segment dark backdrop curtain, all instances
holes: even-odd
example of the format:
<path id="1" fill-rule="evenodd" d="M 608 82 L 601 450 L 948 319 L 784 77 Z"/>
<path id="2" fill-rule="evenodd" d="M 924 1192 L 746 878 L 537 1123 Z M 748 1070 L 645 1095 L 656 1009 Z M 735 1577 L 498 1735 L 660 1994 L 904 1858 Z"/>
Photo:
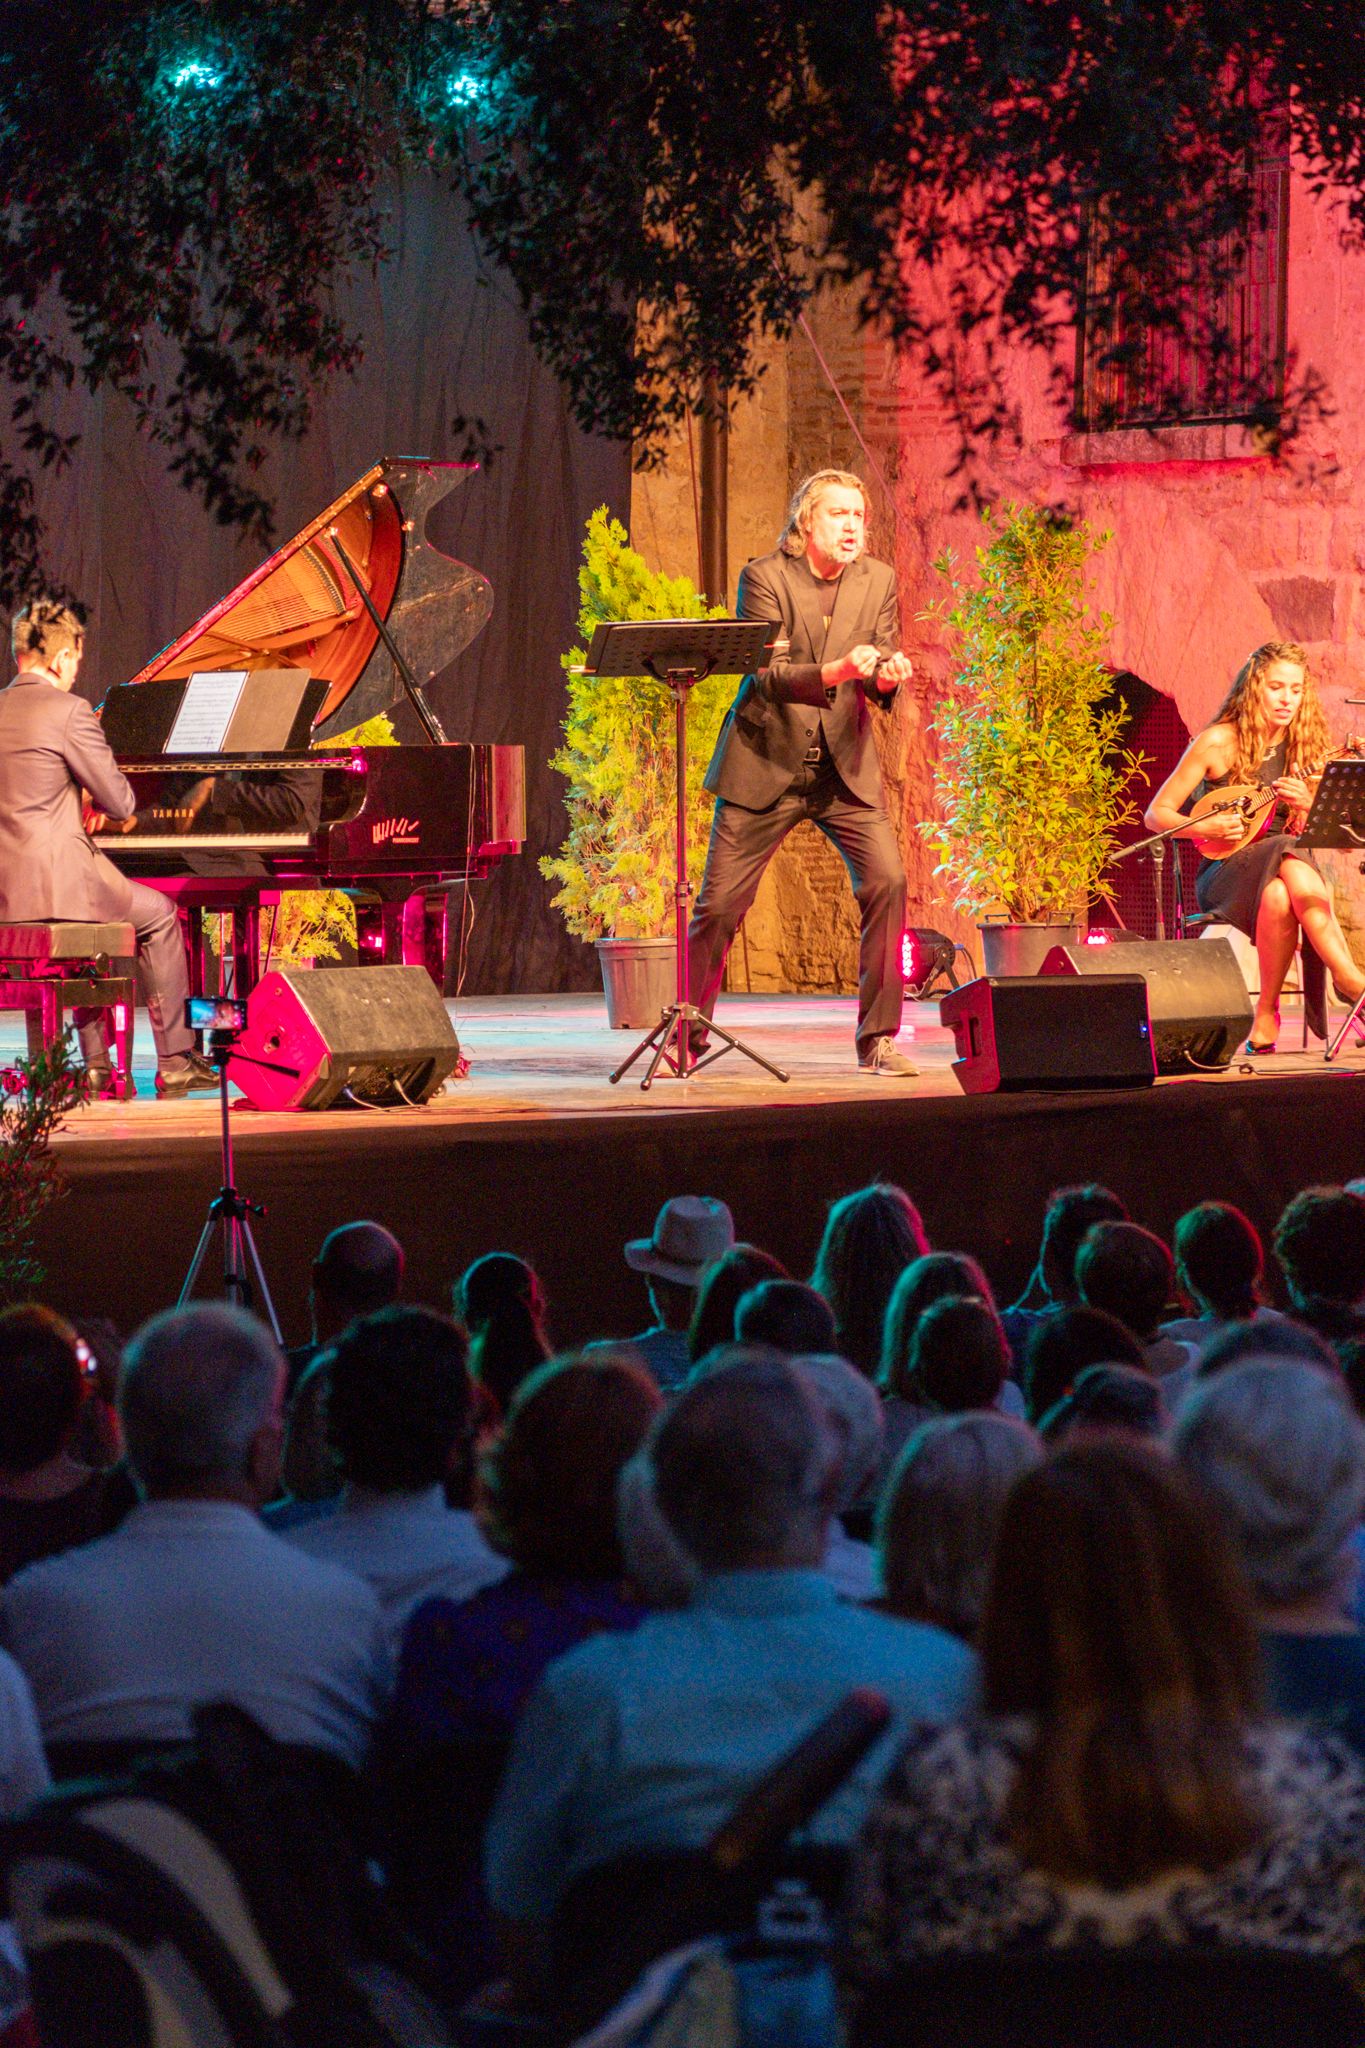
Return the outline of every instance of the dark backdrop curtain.
<path id="1" fill-rule="evenodd" d="M 483 418 L 498 451 L 491 465 L 436 507 L 427 530 L 435 546 L 483 571 L 495 589 L 494 615 L 480 636 L 431 689 L 441 720 L 453 738 L 522 744 L 527 757 L 527 849 L 472 892 L 477 912 L 468 950 L 467 993 L 586 988 L 597 976 L 591 952 L 566 933 L 538 871 L 537 856 L 558 846 L 565 828 L 560 779 L 548 769 L 566 699 L 558 657 L 573 641 L 583 521 L 598 503 L 628 517 L 630 456 L 625 446 L 586 436 L 571 424 L 561 387 L 534 357 L 514 292 L 504 276 L 481 262 L 455 196 L 416 172 L 395 180 L 390 192 L 392 258 L 349 294 L 351 317 L 366 339 L 364 365 L 324 393 L 308 437 L 275 450 L 266 471 L 281 540 L 302 526 L 380 455 L 459 456 L 456 417 Z M 51 525 L 53 567 L 92 609 L 83 690 L 93 701 L 134 672 L 255 566 L 263 551 L 240 543 L 167 476 L 162 453 L 139 434 L 121 402 L 77 392 L 63 400 L 59 423 L 83 436 L 71 468 L 42 482 L 39 501 Z M 400 738 L 421 738 L 406 704 L 394 716 Z"/>

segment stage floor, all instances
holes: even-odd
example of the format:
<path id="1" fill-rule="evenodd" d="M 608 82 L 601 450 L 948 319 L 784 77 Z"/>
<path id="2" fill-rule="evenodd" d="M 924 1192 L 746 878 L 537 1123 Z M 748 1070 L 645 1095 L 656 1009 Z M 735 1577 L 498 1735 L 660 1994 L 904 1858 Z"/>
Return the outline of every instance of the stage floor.
<path id="1" fill-rule="evenodd" d="M 921 1070 L 913 1081 L 860 1075 L 853 1060 L 854 998 L 817 995 L 726 996 L 718 1020 L 790 1075 L 784 1085 L 736 1051 L 684 1083 L 662 1070 L 647 1093 L 640 1088 L 648 1054 L 614 1087 L 608 1079 L 641 1034 L 607 1027 L 601 996 L 585 994 L 477 998 L 446 1003 L 471 1068 L 464 1080 L 452 1080 L 420 1113 L 428 1122 L 465 1124 L 667 1111 L 704 1114 L 771 1103 L 787 1106 L 963 1097 L 952 1071 L 953 1037 L 938 1021 L 938 1003 L 907 1004 L 900 1046 Z M 218 1109 L 211 1094 L 163 1104 L 154 1097 L 154 1050 L 146 1013 L 139 1011 L 135 1041 L 136 1098 L 130 1104 L 94 1102 L 72 1117 L 56 1142 L 65 1147 L 103 1143 L 134 1132 L 190 1141 L 217 1136 Z M 1320 1047 L 1298 1051 L 1301 1029 L 1297 1012 L 1286 1012 L 1281 1042 L 1287 1051 L 1261 1061 L 1237 1061 L 1222 1075 L 1162 1078 L 1157 1087 L 1225 1086 L 1243 1079 L 1316 1075 L 1327 1081 L 1365 1075 L 1365 1047 L 1325 1065 Z M 391 1123 L 410 1128 L 414 1112 L 359 1110 L 258 1114 L 233 1091 L 235 1130 L 248 1143 L 248 1128 L 341 1137 L 348 1131 Z M 12 1057 L 24 1048 L 23 1019 L 15 1012 L 0 1014 L 0 1058 Z"/>
<path id="2" fill-rule="evenodd" d="M 785 1086 L 735 1052 L 686 1084 L 662 1076 L 643 1094 L 635 1071 L 615 1087 L 607 1079 L 637 1035 L 608 1029 L 600 996 L 481 998 L 450 1005 L 471 1072 L 419 1110 L 262 1114 L 241 1106 L 232 1113 L 239 1185 L 269 1209 L 256 1231 L 286 1341 L 305 1336 L 309 1265 L 327 1229 L 365 1215 L 391 1226 L 409 1251 L 409 1298 L 444 1305 L 462 1267 L 489 1249 L 512 1249 L 532 1259 L 545 1278 L 560 1342 L 631 1332 L 649 1321 L 643 1286 L 620 1258 L 624 1240 L 647 1235 L 661 1201 L 681 1191 L 715 1195 L 730 1203 L 740 1236 L 771 1248 L 798 1277 L 809 1273 L 830 1201 L 878 1177 L 903 1184 L 922 1208 L 933 1243 L 976 1253 L 1007 1300 L 1028 1277 L 1046 1195 L 1055 1185 L 1100 1178 L 1121 1193 L 1137 1219 L 1166 1234 L 1191 1203 L 1211 1196 L 1239 1203 L 1268 1235 L 1283 1202 L 1302 1185 L 1365 1173 L 1365 1050 L 1326 1066 L 1319 1049 L 1236 1063 L 1224 1075 L 1163 1080 L 1153 1088 L 964 1097 L 950 1069 L 952 1042 L 932 1005 L 911 1005 L 901 1043 L 922 1069 L 916 1080 L 868 1080 L 855 1070 L 852 998 L 771 995 L 725 998 L 720 1020 L 791 1074 Z M 74 1315 L 108 1314 L 125 1329 L 175 1297 L 220 1175 L 217 1101 L 211 1094 L 163 1105 L 154 1098 L 151 1036 L 140 1016 L 135 1101 L 93 1104 L 74 1114 L 55 1142 L 68 1193 L 41 1220 L 45 1298 Z M 22 1049 L 22 1019 L 0 1023 L 0 1056 Z M 1296 1015 L 1285 1020 L 1285 1044 L 1299 1040 Z"/>

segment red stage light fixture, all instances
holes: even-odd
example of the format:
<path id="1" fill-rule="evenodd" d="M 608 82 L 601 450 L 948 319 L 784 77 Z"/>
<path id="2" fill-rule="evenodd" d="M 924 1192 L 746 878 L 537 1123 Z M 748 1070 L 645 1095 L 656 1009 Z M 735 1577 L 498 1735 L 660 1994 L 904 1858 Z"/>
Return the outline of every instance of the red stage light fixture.
<path id="1" fill-rule="evenodd" d="M 901 939 L 901 974 L 906 991 L 915 1001 L 924 998 L 941 975 L 951 988 L 958 985 L 954 968 L 954 957 L 959 949 L 950 938 L 935 929 L 910 927 L 903 931 Z"/>

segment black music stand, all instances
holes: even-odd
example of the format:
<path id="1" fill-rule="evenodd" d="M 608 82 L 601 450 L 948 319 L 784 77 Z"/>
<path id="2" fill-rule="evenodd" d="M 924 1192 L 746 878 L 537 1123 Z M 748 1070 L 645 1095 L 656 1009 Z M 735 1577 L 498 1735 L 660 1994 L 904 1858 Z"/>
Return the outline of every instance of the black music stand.
<path id="1" fill-rule="evenodd" d="M 628 678 L 649 674 L 668 689 L 675 706 L 675 773 L 676 777 L 675 878 L 676 965 L 674 1002 L 608 1080 L 616 1084 L 647 1049 L 653 1053 L 640 1087 L 647 1092 L 662 1064 L 682 1081 L 735 1049 L 784 1083 L 789 1075 L 709 1019 L 689 1001 L 688 946 L 688 908 L 691 893 L 687 867 L 686 702 L 692 687 L 715 672 L 742 675 L 756 671 L 771 648 L 775 628 L 765 623 L 732 619 L 608 621 L 596 627 L 581 674 Z M 722 1042 L 697 1058 L 690 1043 L 693 1030 Z"/>
<path id="2" fill-rule="evenodd" d="M 1296 842 L 1300 847 L 1365 852 L 1365 760 L 1347 759 L 1330 761 L 1324 769 L 1307 818 Z M 1365 1026 L 1365 993 L 1356 1001 L 1337 1033 L 1326 1042 L 1324 1057 L 1328 1063 L 1334 1060 L 1351 1029 Z M 1360 866 L 1365 873 L 1365 859 Z"/>

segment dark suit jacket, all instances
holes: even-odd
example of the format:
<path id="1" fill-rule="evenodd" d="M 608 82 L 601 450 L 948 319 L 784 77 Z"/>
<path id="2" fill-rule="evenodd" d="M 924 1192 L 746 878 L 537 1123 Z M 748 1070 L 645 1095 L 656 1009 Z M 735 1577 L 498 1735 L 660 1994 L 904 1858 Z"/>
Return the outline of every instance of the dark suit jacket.
<path id="1" fill-rule="evenodd" d="M 95 805 L 117 821 L 134 815 L 134 791 L 119 769 L 95 713 L 84 700 L 57 687 L 44 676 L 32 671 L 18 675 L 0 694 L 0 920 L 127 921 L 132 915 L 131 884 L 93 845 L 82 826 L 81 789 L 88 789 Z"/>
<path id="2" fill-rule="evenodd" d="M 870 805 L 881 801 L 882 789 L 869 703 L 860 683 L 850 682 L 828 691 L 819 679 L 822 662 L 838 659 L 858 644 L 870 644 L 889 655 L 900 645 L 895 575 L 888 565 L 865 556 L 843 570 L 835 586 L 822 586 L 804 559 L 777 552 L 750 561 L 740 575 L 737 615 L 778 625 L 790 644 L 765 671 L 746 677 L 726 718 L 704 782 L 709 792 L 752 811 L 766 808 L 789 787 L 822 724 L 838 772 L 853 795 Z M 834 600 L 828 633 L 824 625 L 824 607 L 832 593 Z"/>

